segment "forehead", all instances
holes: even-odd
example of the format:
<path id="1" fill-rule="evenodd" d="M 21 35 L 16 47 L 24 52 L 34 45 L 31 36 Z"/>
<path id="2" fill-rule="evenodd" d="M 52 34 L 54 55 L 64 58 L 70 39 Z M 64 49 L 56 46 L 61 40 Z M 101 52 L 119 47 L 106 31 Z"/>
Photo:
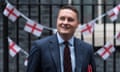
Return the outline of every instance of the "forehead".
<path id="1" fill-rule="evenodd" d="M 76 12 L 72 11 L 74 10 L 68 9 L 60 9 L 58 16 L 70 16 L 77 17 L 77 16 Z"/>

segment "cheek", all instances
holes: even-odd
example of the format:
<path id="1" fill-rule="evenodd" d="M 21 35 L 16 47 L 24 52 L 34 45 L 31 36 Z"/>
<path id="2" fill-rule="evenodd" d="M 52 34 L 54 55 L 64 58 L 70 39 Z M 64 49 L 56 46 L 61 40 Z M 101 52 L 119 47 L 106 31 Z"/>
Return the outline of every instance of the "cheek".
<path id="1" fill-rule="evenodd" d="M 74 28 L 77 28 L 78 26 L 78 24 L 72 24 L 73 29 Z"/>
<path id="2" fill-rule="evenodd" d="M 60 30 L 60 26 L 61 28 L 60 24 L 57 24 L 57 29 Z"/>
<path id="3" fill-rule="evenodd" d="M 57 22 L 57 28 L 61 27 L 60 26 L 59 22 L 58 24 Z"/>
<path id="4" fill-rule="evenodd" d="M 57 25 L 61 24 L 61 21 L 59 19 L 57 22 Z"/>
<path id="5" fill-rule="evenodd" d="M 60 22 L 57 22 L 57 27 L 61 27 L 62 23 L 63 22 L 58 21 Z"/>
<path id="6" fill-rule="evenodd" d="M 79 25 L 79 23 L 76 23 L 75 27 L 78 27 Z"/>

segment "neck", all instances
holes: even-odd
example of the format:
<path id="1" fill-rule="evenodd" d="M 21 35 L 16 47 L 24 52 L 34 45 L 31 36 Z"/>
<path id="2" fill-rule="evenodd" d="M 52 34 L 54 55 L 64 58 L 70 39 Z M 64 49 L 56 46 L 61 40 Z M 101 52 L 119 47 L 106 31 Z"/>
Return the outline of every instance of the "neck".
<path id="1" fill-rule="evenodd" d="M 64 34 L 60 34 L 60 36 L 65 40 L 63 41 L 68 41 L 73 35 Z"/>

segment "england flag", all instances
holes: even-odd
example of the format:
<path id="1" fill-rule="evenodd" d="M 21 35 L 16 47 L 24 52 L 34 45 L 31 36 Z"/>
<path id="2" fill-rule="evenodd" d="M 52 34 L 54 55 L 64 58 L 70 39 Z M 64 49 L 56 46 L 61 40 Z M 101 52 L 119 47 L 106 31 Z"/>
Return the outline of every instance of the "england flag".
<path id="1" fill-rule="evenodd" d="M 24 65 L 27 66 L 28 64 L 28 59 L 26 58 L 24 62 Z"/>
<path id="2" fill-rule="evenodd" d="M 31 20 L 27 21 L 25 26 L 24 29 L 26 31 L 33 34 L 34 35 L 38 37 L 40 36 L 43 30 L 43 26 Z"/>
<path id="3" fill-rule="evenodd" d="M 15 22 L 18 17 L 20 16 L 20 12 L 14 7 L 10 4 L 8 3 L 6 7 L 3 12 L 4 15 L 8 17 L 8 19 L 9 19 L 14 22 Z"/>
<path id="4" fill-rule="evenodd" d="M 106 43 L 106 45 L 98 50 L 96 53 L 98 54 L 105 60 L 109 57 L 111 53 L 113 53 L 115 50 L 114 46 L 110 43 L 108 43 L 110 42 Z"/>
<path id="5" fill-rule="evenodd" d="M 13 58 L 21 49 L 18 45 L 9 38 L 8 37 L 9 47 L 9 53 Z"/>
<path id="6" fill-rule="evenodd" d="M 80 25 L 81 33 L 84 35 L 92 34 L 96 23 L 94 22 L 90 22 L 86 24 L 85 24 L 81 26 Z"/>
<path id="7" fill-rule="evenodd" d="M 120 40 L 120 32 L 118 32 L 115 36 L 116 40 Z"/>
<path id="8" fill-rule="evenodd" d="M 107 14 L 109 17 L 111 21 L 113 21 L 117 20 L 120 9 L 120 5 L 117 5 L 116 7 L 107 12 Z"/>

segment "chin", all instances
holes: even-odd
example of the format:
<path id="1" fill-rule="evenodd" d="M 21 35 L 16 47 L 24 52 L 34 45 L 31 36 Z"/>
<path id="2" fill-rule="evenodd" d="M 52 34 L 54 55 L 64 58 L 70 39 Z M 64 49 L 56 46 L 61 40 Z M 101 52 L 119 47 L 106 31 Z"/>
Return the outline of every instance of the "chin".
<path id="1" fill-rule="evenodd" d="M 71 33 L 65 32 L 60 32 L 60 34 L 65 35 L 69 35 Z"/>

